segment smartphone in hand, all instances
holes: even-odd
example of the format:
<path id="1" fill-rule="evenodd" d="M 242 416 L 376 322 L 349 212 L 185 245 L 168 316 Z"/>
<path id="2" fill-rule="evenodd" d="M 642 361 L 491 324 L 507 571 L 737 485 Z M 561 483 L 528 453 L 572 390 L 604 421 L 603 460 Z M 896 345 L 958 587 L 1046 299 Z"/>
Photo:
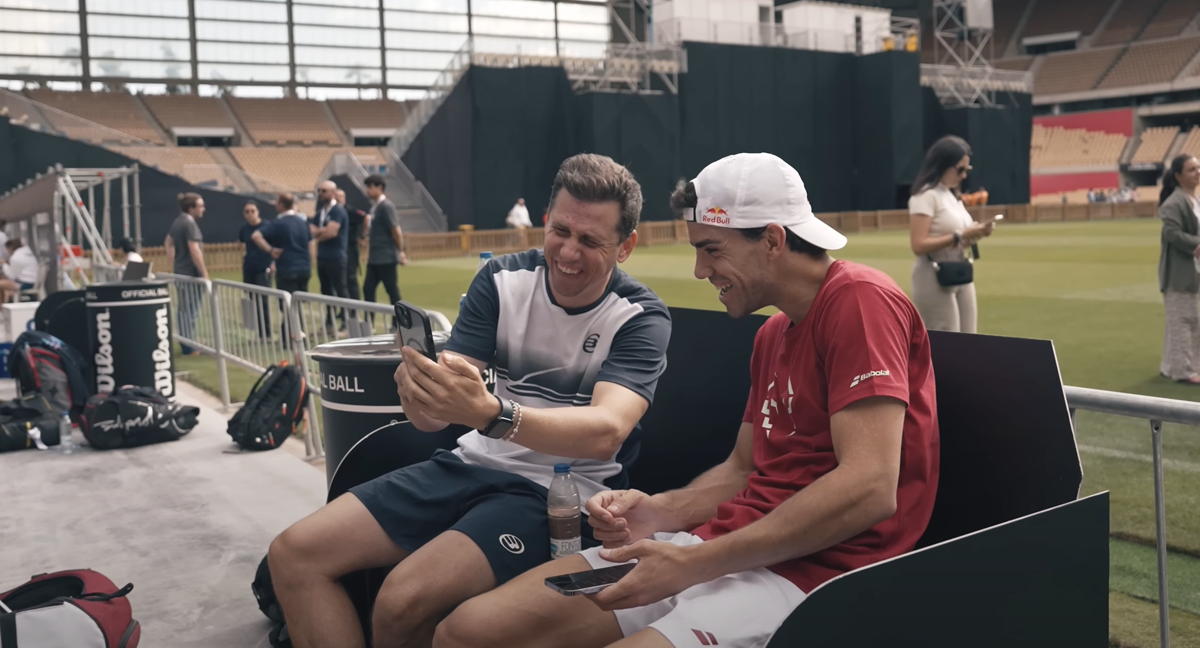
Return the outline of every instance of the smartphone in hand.
<path id="1" fill-rule="evenodd" d="M 545 580 L 545 585 L 567 596 L 594 594 L 614 584 L 636 566 L 636 562 L 547 578 Z"/>
<path id="2" fill-rule="evenodd" d="M 407 346 L 416 350 L 435 362 L 437 361 L 436 353 L 429 316 L 423 309 L 404 301 L 397 301 L 394 306 L 395 315 L 397 320 L 397 343 L 399 347 Z"/>

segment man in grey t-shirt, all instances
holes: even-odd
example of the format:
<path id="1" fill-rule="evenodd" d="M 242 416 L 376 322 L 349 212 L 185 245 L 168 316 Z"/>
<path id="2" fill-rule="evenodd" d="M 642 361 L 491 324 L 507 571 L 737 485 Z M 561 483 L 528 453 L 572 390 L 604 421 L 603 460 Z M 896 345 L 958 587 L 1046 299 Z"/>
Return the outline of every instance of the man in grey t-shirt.
<path id="1" fill-rule="evenodd" d="M 202 247 L 202 234 L 195 220 L 203 217 L 205 209 L 203 198 L 193 192 L 179 195 L 181 213 L 172 224 L 164 243 L 167 258 L 174 274 L 191 277 L 209 278 L 204 261 Z M 180 284 L 177 288 L 179 296 L 179 311 L 177 318 L 180 337 L 195 340 L 195 325 L 200 299 L 200 292 L 195 285 Z M 181 342 L 180 349 L 184 355 L 198 355 L 199 351 Z"/>
<path id="2" fill-rule="evenodd" d="M 371 175 L 366 178 L 364 182 L 367 195 L 372 201 L 368 224 L 369 248 L 367 267 L 365 272 L 363 290 L 363 299 L 374 303 L 378 286 L 382 282 L 392 304 L 401 300 L 401 295 L 397 283 L 397 266 L 403 262 L 402 247 L 402 233 L 395 207 L 391 201 L 384 195 L 385 183 L 380 175 Z"/>

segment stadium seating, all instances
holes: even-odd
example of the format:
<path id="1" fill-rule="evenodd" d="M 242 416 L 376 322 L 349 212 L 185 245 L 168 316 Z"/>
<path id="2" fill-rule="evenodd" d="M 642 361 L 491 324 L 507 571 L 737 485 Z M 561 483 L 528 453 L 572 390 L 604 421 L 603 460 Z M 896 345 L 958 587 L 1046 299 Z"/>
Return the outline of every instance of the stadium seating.
<path id="1" fill-rule="evenodd" d="M 1186 154 L 1196 156 L 1200 156 L 1200 126 L 1193 126 L 1189 132 L 1184 144 L 1180 151 L 1181 154 Z"/>
<path id="2" fill-rule="evenodd" d="M 268 99 L 233 98 L 229 96 L 228 101 L 245 127 L 255 144 L 278 145 L 295 144 L 310 145 L 342 145 L 342 140 L 333 129 L 319 102 L 294 98 Z"/>
<path id="3" fill-rule="evenodd" d="M 1200 12 L 1200 5 L 1194 0 L 1167 0 L 1140 36 L 1144 40 L 1175 36 Z"/>
<path id="4" fill-rule="evenodd" d="M 341 126 L 346 131 L 356 128 L 372 129 L 385 128 L 398 128 L 403 123 L 405 116 L 404 106 L 398 102 L 387 100 L 330 100 L 328 102 Z"/>
<path id="5" fill-rule="evenodd" d="M 1021 71 L 1028 71 L 1031 67 L 1035 57 L 1018 57 L 1014 58 L 996 61 L 993 64 L 995 68 L 1004 70 Z"/>
<path id="6" fill-rule="evenodd" d="M 1133 44 L 1100 83 L 1099 88 L 1110 88 L 1170 82 L 1200 49 L 1200 36 L 1186 38 Z"/>
<path id="7" fill-rule="evenodd" d="M 232 128 L 233 124 L 215 97 L 201 97 L 189 95 L 146 95 L 141 98 L 158 121 L 167 129 L 175 127 L 217 128 Z"/>
<path id="8" fill-rule="evenodd" d="M 30 98 L 57 110 L 44 111 L 47 119 L 53 127 L 65 133 L 68 137 L 98 143 L 116 143 L 133 144 L 140 140 L 154 144 L 163 144 L 163 140 L 144 116 L 134 97 L 122 92 L 63 92 L 45 89 L 29 90 Z M 97 129 L 92 123 L 105 127 Z"/>
<path id="9" fill-rule="evenodd" d="M 1111 2 L 1104 0 L 1038 0 L 1032 12 L 1022 35 L 1026 37 L 1078 31 L 1086 35 L 1093 32 L 1100 20 L 1111 6 Z"/>
<path id="10" fill-rule="evenodd" d="M 1101 75 L 1111 66 L 1114 60 L 1123 50 L 1119 46 L 1101 49 L 1048 54 L 1034 81 L 1034 95 L 1040 95 L 1087 91 L 1093 88 Z"/>
<path id="11" fill-rule="evenodd" d="M 259 185 L 263 179 L 273 186 L 259 188 L 264 191 L 288 190 L 298 192 L 311 192 L 319 179 L 319 174 L 335 153 L 351 152 L 365 164 L 380 164 L 384 158 L 378 150 L 373 148 L 255 148 L 235 147 L 228 149 L 241 168 L 252 175 L 252 180 Z"/>
<path id="12" fill-rule="evenodd" d="M 1143 132 L 1137 149 L 1131 160 L 1132 163 L 1160 163 L 1164 160 L 1171 145 L 1180 130 L 1174 126 L 1146 128 Z"/>
<path id="13" fill-rule="evenodd" d="M 1045 127 L 1034 123 L 1032 134 L 1031 151 L 1031 168 L 1036 170 L 1059 167 L 1088 167 L 1109 166 L 1115 169 L 1127 139 L 1124 135 L 1106 133 L 1081 129 L 1072 129 L 1057 127 Z"/>
<path id="14" fill-rule="evenodd" d="M 1156 3 L 1143 0 L 1121 0 L 1121 4 L 1104 29 L 1092 42 L 1092 46 L 1101 46 L 1125 43 L 1133 39 L 1146 23 L 1156 8 Z"/>

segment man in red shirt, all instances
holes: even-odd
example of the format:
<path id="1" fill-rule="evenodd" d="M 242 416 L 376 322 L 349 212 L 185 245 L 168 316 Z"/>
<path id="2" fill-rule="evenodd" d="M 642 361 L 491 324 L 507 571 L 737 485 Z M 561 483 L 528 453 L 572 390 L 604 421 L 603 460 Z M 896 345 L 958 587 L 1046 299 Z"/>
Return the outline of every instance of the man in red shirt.
<path id="1" fill-rule="evenodd" d="M 760 647 L 815 587 L 845 572 L 911 551 L 927 526 L 936 494 L 939 453 L 934 380 L 927 333 L 913 304 L 890 278 L 875 269 L 831 258 L 826 251 L 843 248 L 847 239 L 813 216 L 802 180 L 792 167 L 770 154 L 739 154 L 716 161 L 671 198 L 673 206 L 684 213 L 696 255 L 695 275 L 712 283 L 731 317 L 741 317 L 771 305 L 781 310 L 758 331 L 751 360 L 751 390 L 732 456 L 682 489 L 651 496 L 634 490 L 600 492 L 587 503 L 590 523 L 606 546 L 536 568 L 496 590 L 462 605 L 438 627 L 434 645 L 439 648 L 498 646 L 600 646 L 684 648 L 693 646 Z M 565 597 L 544 586 L 546 577 L 633 561 L 639 564 L 616 584 L 590 597 Z"/>

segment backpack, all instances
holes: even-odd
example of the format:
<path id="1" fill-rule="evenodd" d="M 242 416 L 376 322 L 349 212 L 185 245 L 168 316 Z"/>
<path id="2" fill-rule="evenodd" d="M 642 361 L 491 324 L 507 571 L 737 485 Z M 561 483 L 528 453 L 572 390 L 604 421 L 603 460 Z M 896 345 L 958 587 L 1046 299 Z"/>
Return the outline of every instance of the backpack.
<path id="1" fill-rule="evenodd" d="M 268 634 L 268 640 L 271 646 L 278 648 L 291 648 L 292 646 L 283 613 L 275 593 L 269 569 L 268 556 L 264 556 L 257 569 L 251 588 L 260 610 L 271 622 L 271 628 Z"/>
<path id="2" fill-rule="evenodd" d="M 77 419 L 87 399 L 91 394 L 91 383 L 84 368 L 89 366 L 84 358 L 78 351 L 55 336 L 39 331 L 26 331 L 18 337 L 8 357 L 8 369 L 11 376 L 16 379 L 21 395 L 39 391 L 46 397 L 58 413 L 69 412 L 73 419 Z"/>
<path id="3" fill-rule="evenodd" d="M 99 394 L 88 399 L 80 421 L 80 427 L 92 447 L 100 450 L 132 447 L 177 440 L 188 433 L 196 426 L 200 408 L 193 406 L 187 406 L 173 403 L 152 388 L 126 385 L 109 394 Z"/>
<path id="4" fill-rule="evenodd" d="M 278 447 L 294 432 L 297 425 L 302 422 L 309 395 L 304 375 L 297 367 L 287 365 L 286 361 L 267 368 L 254 385 L 244 404 L 228 422 L 227 432 L 241 448 L 249 450 L 266 450 Z"/>
<path id="5" fill-rule="evenodd" d="M 118 589 L 110 579 L 90 568 L 37 575 L 24 584 L 0 595 L 0 648 L 17 648 L 17 637 L 21 638 L 20 648 L 136 648 L 140 640 L 140 625 L 132 616 L 131 606 L 126 596 L 133 588 L 132 583 Z"/>
<path id="6" fill-rule="evenodd" d="M 34 392 L 10 401 L 0 402 L 0 452 L 36 447 L 43 449 L 60 443 L 59 430 L 59 415 L 46 397 L 39 393 Z"/>

